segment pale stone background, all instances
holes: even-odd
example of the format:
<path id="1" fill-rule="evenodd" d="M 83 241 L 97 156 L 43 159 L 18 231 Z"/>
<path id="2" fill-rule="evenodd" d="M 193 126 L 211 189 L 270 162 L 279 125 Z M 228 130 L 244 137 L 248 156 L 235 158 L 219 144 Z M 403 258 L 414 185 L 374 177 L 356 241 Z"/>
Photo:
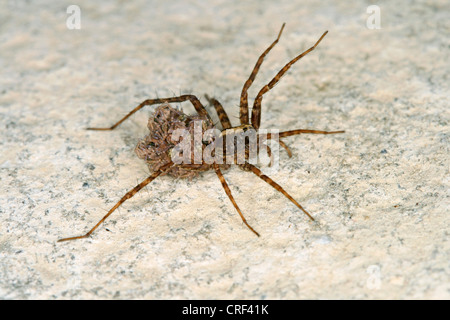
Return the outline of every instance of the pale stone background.
<path id="1" fill-rule="evenodd" d="M 450 298 L 449 187 L 449 59 L 450 9 L 448 1 L 338 2 L 334 1 L 243 1 L 111 1 L 107 3 L 44 1 L 35 2 L 11 1 L 0 6 L 0 108 L 1 115 L 0 166 L 0 299 L 142 299 L 303 299 L 371 299 Z M 158 179 L 114 214 L 90 239 L 56 244 L 58 238 L 86 233 L 126 191 L 149 175 L 145 164 L 134 155 L 133 148 L 143 134 L 150 109 L 142 111 L 113 132 L 88 132 L 84 127 L 109 125 L 147 98 L 194 93 L 205 103 L 204 92 L 219 98 L 237 125 L 239 94 L 260 53 L 274 40 L 283 22 L 287 23 L 282 39 L 268 56 L 249 94 L 252 98 L 290 58 L 312 45 L 326 29 L 329 33 L 317 50 L 297 63 L 263 102 L 262 127 L 285 129 L 306 128 L 346 130 L 345 134 L 333 136 L 304 135 L 285 139 L 295 153 L 291 159 L 281 151 L 281 168 L 271 176 L 316 217 L 318 224 L 311 223 L 293 204 L 253 175 L 234 168 L 224 174 L 249 223 L 263 236 L 258 238 L 244 226 L 213 172 L 208 172 L 191 182 L 165 177 Z M 76 3 L 81 9 L 81 30 L 68 30 L 66 7 Z M 377 4 L 381 10 L 381 30 L 367 28 L 367 6 Z"/>

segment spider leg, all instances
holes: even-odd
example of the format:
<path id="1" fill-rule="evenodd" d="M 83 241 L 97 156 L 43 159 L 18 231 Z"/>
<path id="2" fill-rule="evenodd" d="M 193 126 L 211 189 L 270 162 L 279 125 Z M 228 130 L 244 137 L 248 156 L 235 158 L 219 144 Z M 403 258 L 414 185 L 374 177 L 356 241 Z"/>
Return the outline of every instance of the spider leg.
<path id="1" fill-rule="evenodd" d="M 207 95 L 205 95 L 205 97 L 208 101 L 208 102 L 214 106 L 217 113 L 220 121 L 222 125 L 223 130 L 231 128 L 231 123 L 227 114 L 220 102 L 216 99 L 215 98 L 211 98 Z"/>
<path id="2" fill-rule="evenodd" d="M 270 168 L 273 164 L 273 155 L 271 149 L 268 145 L 266 145 L 267 153 L 270 159 L 269 166 Z M 284 141 L 278 140 L 279 144 L 285 149 L 288 154 L 289 157 L 292 157 L 292 153 L 288 146 L 283 142 Z"/>
<path id="3" fill-rule="evenodd" d="M 331 134 L 342 133 L 346 132 L 344 130 L 338 131 L 329 131 L 315 130 L 300 129 L 296 130 L 284 131 L 278 134 L 278 138 L 283 137 L 287 137 L 292 136 L 303 133 L 324 134 Z M 279 139 L 278 142 L 286 151 L 288 154 L 289 158 L 293 157 L 292 156 L 292 152 L 287 145 L 283 141 Z M 266 140 L 270 140 L 272 137 L 270 133 L 266 135 Z M 271 157 L 271 151 L 268 145 L 267 147 L 267 152 Z"/>
<path id="4" fill-rule="evenodd" d="M 248 109 L 248 92 L 247 92 L 249 88 L 253 82 L 265 57 L 269 52 L 277 43 L 279 40 L 285 25 L 285 22 L 283 24 L 277 38 L 262 54 L 259 58 L 249 78 L 245 83 L 242 90 L 240 101 L 240 124 L 249 124 Z"/>
<path id="5" fill-rule="evenodd" d="M 280 192 L 284 195 L 293 203 L 307 215 L 310 219 L 314 221 L 314 219 L 298 202 L 294 199 L 279 185 L 269 177 L 263 174 L 260 169 L 259 169 L 253 165 L 247 163 L 239 166 L 245 170 L 246 171 L 252 171 L 253 173 L 259 177 L 264 181 Z"/>
<path id="6" fill-rule="evenodd" d="M 133 114 L 145 106 L 149 105 L 178 102 L 183 102 L 189 100 L 193 105 L 197 112 L 200 116 L 204 116 L 208 119 L 211 120 L 209 115 L 204 107 L 195 95 L 182 95 L 177 97 L 165 98 L 149 99 L 144 101 L 135 108 L 124 117 L 112 126 L 105 128 L 87 128 L 87 130 L 113 130 Z"/>
<path id="7" fill-rule="evenodd" d="M 214 163 L 214 168 L 217 175 L 226 193 L 236 209 L 245 225 L 254 233 L 259 237 L 259 233 L 254 230 L 247 222 L 240 209 L 234 199 L 232 195 L 228 185 L 218 165 Z"/>
<path id="8" fill-rule="evenodd" d="M 267 153 L 270 159 L 269 166 L 270 168 L 273 164 L 273 155 L 271 149 L 267 144 L 266 147 Z"/>
<path id="9" fill-rule="evenodd" d="M 325 134 L 323 135 L 334 134 L 345 133 L 345 131 L 344 130 L 336 131 L 325 131 L 319 130 L 301 129 L 298 129 L 294 130 L 279 132 L 278 135 L 279 138 L 284 137 L 286 137 L 300 134 L 304 133 L 313 134 Z M 266 134 L 266 139 L 271 139 L 271 133 Z"/>
<path id="10" fill-rule="evenodd" d="M 281 132 L 279 132 L 279 137 L 284 137 L 301 134 L 303 133 L 316 134 L 322 134 L 326 135 L 331 134 L 345 133 L 345 131 L 344 130 L 336 131 L 326 131 L 318 130 L 300 129 L 296 129 L 298 130 L 293 130 Z"/>
<path id="11" fill-rule="evenodd" d="M 300 129 L 296 129 L 298 130 L 293 130 L 281 132 L 278 134 L 278 138 L 301 134 L 303 133 L 318 134 L 322 134 L 326 135 L 331 134 L 345 133 L 345 131 L 344 130 L 340 131 L 324 131 L 318 130 Z M 278 140 L 278 142 L 287 152 L 289 157 L 292 157 L 292 153 L 288 146 L 281 140 Z M 272 138 L 270 133 L 269 132 L 266 136 L 267 141 L 268 140 Z"/>
<path id="12" fill-rule="evenodd" d="M 265 144 L 267 152 L 268 155 L 270 159 L 269 166 L 270 168 L 273 164 L 273 160 L 274 160 L 271 148 L 270 147 L 268 144 Z M 285 149 L 288 154 L 289 157 L 292 157 L 292 153 L 288 146 L 281 140 L 279 140 L 278 143 Z M 272 137 L 268 137 L 267 140 L 268 140 Z M 258 137 L 259 139 L 259 136 Z"/>
<path id="13" fill-rule="evenodd" d="M 278 143 L 285 149 L 288 154 L 289 157 L 292 157 L 292 153 L 289 147 L 281 140 L 279 140 Z"/>
<path id="14" fill-rule="evenodd" d="M 252 116 L 251 118 L 253 127 L 257 130 L 260 126 L 261 114 L 261 110 L 262 96 L 266 93 L 276 85 L 284 74 L 288 71 L 291 66 L 300 59 L 315 49 L 327 33 L 329 31 L 326 31 L 313 46 L 296 57 L 286 64 L 271 81 L 260 90 L 257 96 L 254 101 L 252 112 Z"/>
<path id="15" fill-rule="evenodd" d="M 153 174 L 137 185 L 131 190 L 124 195 L 109 211 L 93 228 L 84 235 L 66 238 L 60 239 L 59 238 L 58 242 L 80 239 L 89 237 L 99 226 L 101 224 L 123 203 L 127 200 L 131 198 L 144 187 L 150 183 L 173 164 L 172 161 L 164 166 L 159 170 L 153 173 Z"/>

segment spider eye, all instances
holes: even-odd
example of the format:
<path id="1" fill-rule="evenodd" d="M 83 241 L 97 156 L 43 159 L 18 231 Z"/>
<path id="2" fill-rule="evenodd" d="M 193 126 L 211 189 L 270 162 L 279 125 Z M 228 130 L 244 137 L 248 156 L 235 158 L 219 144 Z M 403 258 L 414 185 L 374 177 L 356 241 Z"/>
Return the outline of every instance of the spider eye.
<path id="1" fill-rule="evenodd" d="M 149 145 L 149 146 L 154 147 L 156 146 L 154 142 L 150 142 Z"/>

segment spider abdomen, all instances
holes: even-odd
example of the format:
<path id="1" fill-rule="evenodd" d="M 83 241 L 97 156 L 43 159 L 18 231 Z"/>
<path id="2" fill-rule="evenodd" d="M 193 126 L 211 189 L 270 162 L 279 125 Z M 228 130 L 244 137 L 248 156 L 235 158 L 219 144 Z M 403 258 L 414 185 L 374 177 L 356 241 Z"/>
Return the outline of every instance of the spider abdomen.
<path id="1" fill-rule="evenodd" d="M 195 143 L 196 135 L 202 139 L 206 130 L 214 129 L 214 126 L 208 118 L 197 115 L 187 115 L 181 110 L 173 108 L 167 103 L 158 107 L 148 121 L 148 125 L 149 133 L 142 139 L 138 143 L 135 149 L 137 156 L 147 162 L 150 172 L 155 172 L 172 161 L 176 164 L 164 173 L 175 177 L 184 178 L 194 178 L 199 172 L 211 169 L 211 164 L 206 163 L 202 160 L 203 150 L 213 142 L 213 138 L 208 138 L 208 140 L 203 140 L 199 143 Z M 183 154 L 184 158 L 182 162 L 174 162 L 174 153 L 177 152 Z M 188 145 L 191 150 L 179 150 L 182 145 Z"/>

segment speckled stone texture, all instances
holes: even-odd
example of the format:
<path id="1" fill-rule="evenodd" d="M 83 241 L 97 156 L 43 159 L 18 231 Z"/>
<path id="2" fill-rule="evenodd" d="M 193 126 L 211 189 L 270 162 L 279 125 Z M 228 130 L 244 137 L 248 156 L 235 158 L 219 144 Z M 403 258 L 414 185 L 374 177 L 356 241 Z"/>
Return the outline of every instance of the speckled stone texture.
<path id="1" fill-rule="evenodd" d="M 81 10 L 81 29 L 69 30 L 66 25 L 68 4 L 51 1 L 11 1 L 0 7 L 0 191 L 0 299 L 433 299 L 450 299 L 449 188 L 449 44 L 450 25 L 448 1 L 379 1 L 381 29 L 368 29 L 368 3 L 357 1 L 283 1 L 110 1 L 104 4 L 76 0 Z M 279 170 L 270 176 L 281 185 L 318 220 L 314 224 L 288 200 L 257 177 L 234 167 L 224 173 L 230 188 L 250 224 L 261 234 L 260 239 L 247 229 L 230 202 L 214 172 L 206 172 L 191 181 L 162 176 L 121 207 L 88 239 L 57 244 L 59 238 L 86 233 L 125 193 L 149 175 L 146 163 L 135 156 L 134 147 L 145 134 L 150 109 L 142 110 L 112 132 L 85 131 L 86 127 L 111 125 L 145 99 L 195 93 L 206 105 L 205 93 L 220 100 L 237 126 L 240 92 L 259 55 L 273 42 L 283 22 L 287 24 L 280 42 L 267 57 L 249 93 L 251 104 L 258 91 L 295 55 L 310 47 L 326 29 L 330 31 L 316 50 L 294 65 L 263 101 L 262 128 L 346 130 L 345 134 L 328 136 L 302 135 L 284 139 L 293 151 L 292 159 L 281 149 Z M 194 112 L 189 103 L 182 103 L 184 111 Z"/>

